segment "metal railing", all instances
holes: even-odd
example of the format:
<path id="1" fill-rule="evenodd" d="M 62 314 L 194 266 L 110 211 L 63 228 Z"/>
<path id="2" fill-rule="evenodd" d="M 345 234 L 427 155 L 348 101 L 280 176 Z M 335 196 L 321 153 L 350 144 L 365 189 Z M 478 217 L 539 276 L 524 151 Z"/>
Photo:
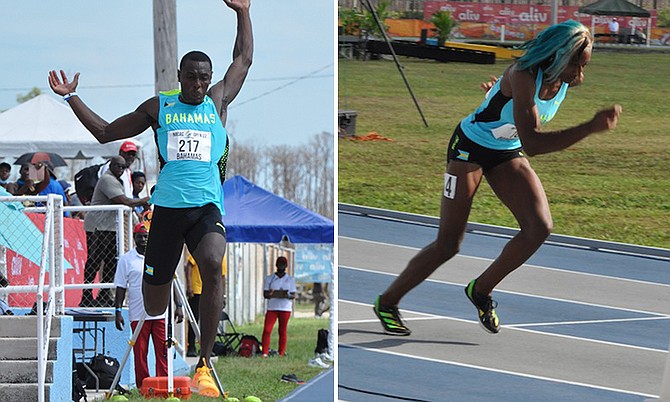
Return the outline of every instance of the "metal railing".
<path id="1" fill-rule="evenodd" d="M 36 292 L 36 300 L 35 304 L 37 319 L 37 356 L 38 370 L 37 374 L 38 380 L 38 402 L 45 402 L 45 386 L 46 372 L 51 331 L 51 318 L 54 314 L 54 300 L 58 297 L 63 295 L 63 250 L 63 200 L 61 195 L 50 194 L 45 196 L 0 197 L 0 202 L 46 202 L 45 212 L 46 211 L 44 231 L 40 261 L 40 268 L 37 286 L 30 286 L 10 287 L 2 289 L 3 293 L 31 293 Z M 45 278 L 47 269 L 51 274 L 48 288 L 47 308 L 45 313 L 44 306 Z"/>
<path id="2" fill-rule="evenodd" d="M 65 289 L 100 288 L 113 288 L 113 283 L 83 284 L 73 284 L 65 285 L 64 231 L 63 212 L 88 211 L 117 211 L 117 254 L 122 253 L 132 246 L 132 209 L 124 205 L 86 206 L 64 207 L 62 196 L 53 194 L 45 196 L 0 196 L 0 202 L 15 203 L 15 209 L 25 212 L 45 213 L 45 218 L 38 274 L 36 285 L 11 285 L 5 288 L 0 288 L 0 296 L 20 293 L 35 294 L 35 305 L 37 321 L 36 329 L 37 333 L 38 393 L 38 402 L 45 402 L 47 362 L 48 361 L 51 333 L 52 317 L 65 314 Z M 30 207 L 22 207 L 22 202 L 39 203 L 44 203 L 44 206 Z M 49 280 L 46 284 L 46 275 L 49 271 Z M 2 260 L 5 265 L 4 247 Z M 17 228 L 18 231 L 26 228 Z M 47 296 L 45 302 L 45 291 Z"/>

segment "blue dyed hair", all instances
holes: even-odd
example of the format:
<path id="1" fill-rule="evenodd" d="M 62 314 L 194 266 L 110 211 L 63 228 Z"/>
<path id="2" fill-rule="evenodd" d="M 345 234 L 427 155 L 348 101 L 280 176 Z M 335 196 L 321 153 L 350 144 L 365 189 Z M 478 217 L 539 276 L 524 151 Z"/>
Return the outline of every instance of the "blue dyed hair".
<path id="1" fill-rule="evenodd" d="M 527 70 L 536 71 L 540 66 L 543 70 L 546 81 L 551 82 L 557 82 L 561 73 L 574 57 L 579 57 L 584 50 L 592 44 L 590 32 L 583 24 L 573 20 L 569 20 L 549 27 L 540 32 L 535 38 L 522 44 L 519 48 L 526 51 L 517 61 L 517 65 L 520 70 Z"/>

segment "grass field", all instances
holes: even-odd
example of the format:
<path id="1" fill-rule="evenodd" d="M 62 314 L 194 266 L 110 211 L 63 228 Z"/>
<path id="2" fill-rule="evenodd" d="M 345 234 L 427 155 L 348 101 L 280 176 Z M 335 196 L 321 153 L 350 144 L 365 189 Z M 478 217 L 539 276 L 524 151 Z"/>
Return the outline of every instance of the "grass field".
<path id="1" fill-rule="evenodd" d="M 256 396 L 264 402 L 276 401 L 286 396 L 300 385 L 292 383 L 286 383 L 279 381 L 283 374 L 295 374 L 298 378 L 306 381 L 320 373 L 324 369 L 307 366 L 308 361 L 313 358 L 317 340 L 317 331 L 322 328 L 329 329 L 329 322 L 327 318 L 294 318 L 289 321 L 287 353 L 285 357 L 256 358 L 234 357 L 221 357 L 215 365 L 217 372 L 225 390 L 229 393 L 229 397 L 235 397 L 241 400 L 250 395 Z M 260 340 L 262 335 L 263 317 L 259 316 L 255 323 L 236 327 L 238 332 L 254 335 Z M 162 400 L 160 399 L 144 399 L 135 389 L 129 397 L 129 401 Z M 216 399 L 193 395 L 190 400 L 194 402 L 210 402 Z M 271 349 L 277 349 L 277 326 L 275 326 L 271 341 Z"/>
<path id="2" fill-rule="evenodd" d="M 556 117 L 546 128 L 552 130 L 572 126 L 589 120 L 597 110 L 615 103 L 621 104 L 624 110 L 616 130 L 594 135 L 562 152 L 532 157 L 530 161 L 542 180 L 550 202 L 554 221 L 554 233 L 651 246 L 670 248 L 670 109 L 668 103 L 670 88 L 665 81 L 670 75 L 670 54 L 654 53 L 609 52 L 596 49 L 585 73 L 585 83 L 580 87 L 571 89 Z M 456 124 L 480 104 L 484 95 L 478 83 L 501 73 L 510 62 L 499 62 L 494 65 L 480 65 L 461 63 L 444 63 L 401 57 L 401 63 L 429 125 L 425 128 L 393 60 L 362 61 L 339 59 L 338 109 L 357 111 L 356 132 L 360 136 L 375 132 L 394 141 L 357 141 L 340 138 L 338 153 L 338 201 L 342 202 L 437 216 L 446 162 L 446 147 Z M 484 182 L 475 199 L 470 221 L 512 227 L 517 227 L 514 217 L 497 199 Z"/>

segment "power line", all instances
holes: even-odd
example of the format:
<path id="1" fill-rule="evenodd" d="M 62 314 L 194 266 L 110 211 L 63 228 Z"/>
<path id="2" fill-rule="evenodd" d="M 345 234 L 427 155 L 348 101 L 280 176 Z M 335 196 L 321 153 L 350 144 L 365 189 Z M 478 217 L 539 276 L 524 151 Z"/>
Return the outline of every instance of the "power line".
<path id="1" fill-rule="evenodd" d="M 153 88 L 155 84 L 150 84 L 114 84 L 92 85 L 84 85 L 77 87 L 80 89 L 111 89 L 134 88 L 140 88 L 144 87 L 149 88 Z M 248 79 L 247 82 L 256 82 L 279 81 L 309 79 L 333 77 L 333 74 L 315 75 L 312 73 L 304 76 L 283 77 L 279 77 Z M 19 92 L 31 90 L 36 87 L 0 87 L 0 91 L 12 91 Z M 37 87 L 38 89 L 46 91 L 51 89 L 47 87 Z M 325 67 L 317 70 L 317 72 L 325 69 Z"/>
<path id="2" fill-rule="evenodd" d="M 264 93 L 246 100 L 233 105 L 229 108 L 232 109 L 261 98 L 271 94 L 294 84 L 305 79 L 310 78 L 316 74 L 332 66 L 334 64 L 332 63 L 329 64 L 303 76 L 297 78 L 287 83 L 273 89 Z"/>

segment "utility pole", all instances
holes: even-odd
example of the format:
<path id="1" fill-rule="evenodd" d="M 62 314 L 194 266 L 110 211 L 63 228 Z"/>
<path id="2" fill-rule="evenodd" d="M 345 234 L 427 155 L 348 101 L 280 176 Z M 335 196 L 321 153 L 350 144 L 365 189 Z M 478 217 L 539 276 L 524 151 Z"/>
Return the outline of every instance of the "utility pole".
<path id="1" fill-rule="evenodd" d="M 153 16 L 154 50 L 155 90 L 155 95 L 162 91 L 178 89 L 177 70 L 178 55 L 177 55 L 176 0 L 153 0 Z M 147 181 L 154 180 L 158 177 L 159 169 L 159 164 L 157 160 L 154 161 L 155 170 L 151 177 L 146 170 L 145 150 L 141 150 L 141 154 L 142 164 L 145 168 L 145 174 L 147 174 Z M 148 181 L 147 188 L 150 188 Z"/>
<path id="2" fill-rule="evenodd" d="M 153 23 L 154 37 L 155 81 L 155 93 L 157 96 L 160 91 L 166 91 L 178 88 L 177 73 L 177 63 L 178 59 L 177 52 L 176 5 L 176 0 L 153 0 Z"/>

